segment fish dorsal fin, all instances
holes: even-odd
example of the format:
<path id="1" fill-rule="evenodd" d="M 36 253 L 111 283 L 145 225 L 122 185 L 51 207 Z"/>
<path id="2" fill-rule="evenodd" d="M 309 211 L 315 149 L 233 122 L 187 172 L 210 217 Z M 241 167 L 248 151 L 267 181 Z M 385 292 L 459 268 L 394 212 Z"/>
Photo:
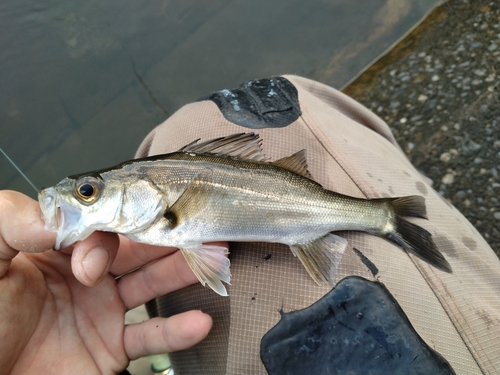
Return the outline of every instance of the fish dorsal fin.
<path id="1" fill-rule="evenodd" d="M 272 164 L 288 170 L 301 175 L 307 178 L 312 179 L 312 175 L 310 173 L 308 169 L 305 149 L 297 152 L 292 155 L 283 158 L 273 162 Z"/>
<path id="2" fill-rule="evenodd" d="M 180 152 L 205 153 L 220 155 L 225 155 L 238 158 L 257 161 L 266 161 L 267 159 L 262 150 L 261 145 L 262 141 L 256 133 L 240 133 L 232 135 L 209 140 L 198 144 L 199 139 L 183 147 L 179 150 Z"/>

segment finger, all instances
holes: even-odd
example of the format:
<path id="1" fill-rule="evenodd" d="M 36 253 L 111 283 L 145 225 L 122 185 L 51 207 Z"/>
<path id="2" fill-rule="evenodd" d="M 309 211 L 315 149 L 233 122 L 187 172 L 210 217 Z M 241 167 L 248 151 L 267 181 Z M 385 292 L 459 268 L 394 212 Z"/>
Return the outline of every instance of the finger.
<path id="1" fill-rule="evenodd" d="M 54 247 L 56 234 L 45 230 L 39 203 L 20 193 L 12 191 L 0 191 L 0 277 L 2 277 L 10 266 L 10 261 L 16 256 L 18 251 L 29 252 L 43 252 Z"/>
<path id="2" fill-rule="evenodd" d="M 118 235 L 112 233 L 100 232 L 94 232 L 86 239 L 76 243 L 73 247 L 72 256 L 71 260 L 73 273 L 77 279 L 83 284 L 87 286 L 96 286 L 108 273 L 109 269 L 115 258 L 118 250 L 119 242 Z"/>
<path id="3" fill-rule="evenodd" d="M 132 309 L 152 299 L 180 289 L 197 282 L 198 280 L 192 271 L 180 251 L 176 252 L 147 265 L 134 272 L 124 276 L 118 281 L 118 289 L 122 299 L 127 309 Z"/>
<path id="4" fill-rule="evenodd" d="M 166 247 L 143 244 L 132 241 L 125 237 L 119 235 L 120 243 L 119 250 L 115 260 L 110 268 L 110 272 L 116 276 L 121 275 L 172 253 L 178 250 L 177 248 L 165 246 Z"/>
<path id="5" fill-rule="evenodd" d="M 111 266 L 110 271 L 114 276 L 119 276 L 159 259 L 165 256 L 173 253 L 179 250 L 179 248 L 167 246 L 156 246 L 135 242 L 119 234 L 120 244 L 119 249 L 115 260 Z M 213 242 L 212 244 L 228 248 L 228 243 L 220 241 L 218 242 Z"/>
<path id="6" fill-rule="evenodd" d="M 200 311 L 189 311 L 167 318 L 153 318 L 145 322 L 125 327 L 124 336 L 124 343 L 125 351 L 129 359 L 133 360 L 148 355 L 159 354 L 186 349 L 202 341 L 208 334 L 213 324 L 210 316 Z"/>

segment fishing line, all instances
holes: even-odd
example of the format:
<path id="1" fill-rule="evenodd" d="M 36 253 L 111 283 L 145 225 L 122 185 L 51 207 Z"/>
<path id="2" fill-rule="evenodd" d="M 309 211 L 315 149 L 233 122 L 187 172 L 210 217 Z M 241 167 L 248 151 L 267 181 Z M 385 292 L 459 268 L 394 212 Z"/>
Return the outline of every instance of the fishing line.
<path id="1" fill-rule="evenodd" d="M 14 167 L 28 183 L 32 186 L 36 193 L 38 193 L 39 189 L 36 188 L 36 187 L 31 181 L 22 171 L 9 156 L 5 153 L 1 147 L 0 146 L 0 151 Z"/>

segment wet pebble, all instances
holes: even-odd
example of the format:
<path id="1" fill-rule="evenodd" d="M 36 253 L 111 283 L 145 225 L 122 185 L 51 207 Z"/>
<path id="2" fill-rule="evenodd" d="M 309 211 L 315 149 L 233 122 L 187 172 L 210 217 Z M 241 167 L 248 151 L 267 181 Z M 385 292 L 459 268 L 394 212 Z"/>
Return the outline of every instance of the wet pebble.
<path id="1" fill-rule="evenodd" d="M 440 157 L 440 160 L 445 163 L 449 162 L 451 159 L 451 154 L 448 152 L 444 152 L 446 153 L 442 153 Z"/>
<path id="2" fill-rule="evenodd" d="M 455 149 L 450 149 L 449 151 L 445 152 L 440 155 L 440 160 L 445 163 L 448 163 L 452 158 L 453 157 L 458 155 L 458 151 Z"/>
<path id="3" fill-rule="evenodd" d="M 443 184 L 448 185 L 453 183 L 455 178 L 454 174 L 449 172 L 445 175 L 444 176 L 441 181 L 442 181 Z"/>

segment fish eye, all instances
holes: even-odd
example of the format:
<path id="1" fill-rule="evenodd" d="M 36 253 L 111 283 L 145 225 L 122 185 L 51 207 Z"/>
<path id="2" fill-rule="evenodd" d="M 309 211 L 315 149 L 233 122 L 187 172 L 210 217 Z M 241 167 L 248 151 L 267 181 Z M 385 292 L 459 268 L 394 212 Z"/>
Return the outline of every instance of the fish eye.
<path id="1" fill-rule="evenodd" d="M 80 186 L 78 191 L 80 196 L 88 198 L 92 197 L 94 194 L 94 188 L 91 184 L 87 183 Z"/>
<path id="2" fill-rule="evenodd" d="M 92 178 L 86 177 L 77 182 L 75 186 L 76 197 L 84 203 L 91 204 L 95 202 L 99 198 L 101 190 L 101 184 L 99 180 Z"/>

